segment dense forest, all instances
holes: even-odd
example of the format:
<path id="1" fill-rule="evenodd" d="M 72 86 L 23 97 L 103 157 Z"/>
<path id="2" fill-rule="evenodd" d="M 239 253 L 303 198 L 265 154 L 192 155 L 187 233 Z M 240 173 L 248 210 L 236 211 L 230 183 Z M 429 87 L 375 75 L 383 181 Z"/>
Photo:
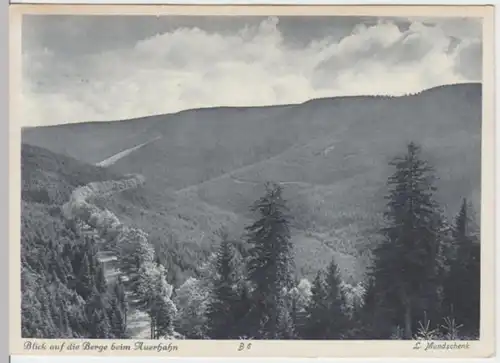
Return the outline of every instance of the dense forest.
<path id="1" fill-rule="evenodd" d="M 127 328 L 132 311 L 142 311 L 149 320 L 149 339 L 160 339 L 479 339 L 480 281 L 480 235 L 471 207 L 464 197 L 454 220 L 447 221 L 443 207 L 435 197 L 437 176 L 431 164 L 423 159 L 419 145 L 410 142 L 405 151 L 391 161 L 393 174 L 388 176 L 383 223 L 374 227 L 376 235 L 365 237 L 380 241 L 372 251 L 371 263 L 363 283 L 353 287 L 343 281 L 335 258 L 325 269 L 319 270 L 311 281 L 296 272 L 291 234 L 293 225 L 288 206 L 290 202 L 283 197 L 283 185 L 268 182 L 265 193 L 248 208 L 254 217 L 240 237 L 230 236 L 223 227 L 214 236 L 215 252 L 197 251 L 206 259 L 193 276 L 182 280 L 170 276 L 178 269 L 181 244 L 171 245 L 172 251 L 159 250 L 145 232 L 117 223 L 112 229 L 100 227 L 99 217 L 67 218 L 61 208 L 64 201 L 43 190 L 23 192 L 22 211 L 22 337 L 53 338 L 132 338 Z M 117 257 L 117 276 L 106 278 L 104 262 L 99 257 L 103 250 L 112 250 Z M 75 188 L 82 183 L 67 186 Z"/>

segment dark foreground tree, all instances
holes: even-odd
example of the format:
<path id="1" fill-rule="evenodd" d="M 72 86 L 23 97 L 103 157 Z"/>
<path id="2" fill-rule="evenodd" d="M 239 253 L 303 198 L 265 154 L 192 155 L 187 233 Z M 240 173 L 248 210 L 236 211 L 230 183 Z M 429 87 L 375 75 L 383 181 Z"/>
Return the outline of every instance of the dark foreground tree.
<path id="1" fill-rule="evenodd" d="M 251 246 L 249 253 L 248 270 L 248 277 L 253 286 L 252 298 L 253 302 L 253 308 L 252 321 L 256 324 L 252 330 L 251 335 L 257 338 L 266 339 L 284 339 L 292 337 L 294 333 L 293 325 L 290 318 L 286 295 L 288 290 L 292 287 L 293 253 L 293 247 L 290 240 L 290 224 L 285 201 L 283 198 L 281 186 L 274 184 L 266 184 L 266 194 L 254 204 L 251 211 L 259 213 L 259 219 L 247 228 L 248 236 L 248 241 Z"/>
<path id="2" fill-rule="evenodd" d="M 307 310 L 308 315 L 305 332 L 307 339 L 340 339 L 344 338 L 348 328 L 348 324 L 349 320 L 346 311 L 346 300 L 343 292 L 341 288 L 341 279 L 338 267 L 333 260 L 328 266 L 325 274 L 319 271 L 313 283 L 311 302 Z"/>
<path id="3" fill-rule="evenodd" d="M 424 311 L 431 315 L 438 302 L 437 295 L 439 288 L 441 239 L 443 227 L 440 213 L 433 196 L 435 190 L 433 170 L 428 163 L 420 158 L 420 147 L 410 142 L 405 155 L 394 159 L 390 164 L 396 169 L 393 175 L 388 179 L 389 195 L 387 196 L 386 227 L 382 230 L 384 239 L 374 252 L 375 261 L 372 276 L 374 280 L 374 289 L 379 307 L 378 311 L 386 314 L 384 319 L 394 325 L 403 327 L 405 339 L 411 339 L 414 332 L 414 325 Z M 390 333 L 386 331 L 381 334 L 386 336 Z"/>
<path id="4" fill-rule="evenodd" d="M 460 211 L 457 216 L 453 228 L 453 254 L 450 258 L 450 270 L 444 287 L 445 299 L 445 303 L 448 315 L 454 317 L 458 323 L 463 325 L 463 330 L 469 333 L 477 334 L 479 329 L 480 293 L 480 248 L 479 239 L 471 227 L 473 220 L 466 199 L 464 199 Z"/>
<path id="5" fill-rule="evenodd" d="M 231 339 L 239 337 L 235 333 L 236 322 L 238 318 L 236 309 L 239 302 L 238 277 L 236 253 L 234 248 L 226 233 L 221 233 L 222 242 L 217 253 L 216 268 L 216 277 L 213 283 L 212 299 L 211 299 L 207 309 L 208 335 L 214 339 Z"/>

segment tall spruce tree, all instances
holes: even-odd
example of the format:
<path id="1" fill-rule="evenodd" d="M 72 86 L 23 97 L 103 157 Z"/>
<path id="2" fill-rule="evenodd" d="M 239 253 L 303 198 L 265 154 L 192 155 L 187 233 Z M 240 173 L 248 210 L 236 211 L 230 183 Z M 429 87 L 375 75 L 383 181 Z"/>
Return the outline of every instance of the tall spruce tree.
<path id="1" fill-rule="evenodd" d="M 477 333 L 479 329 L 480 293 L 480 246 L 478 238 L 474 233 L 471 227 L 473 221 L 468 204 L 466 199 L 463 199 L 460 211 L 456 217 L 453 227 L 453 253 L 450 259 L 450 269 L 446 281 L 444 289 L 447 313 L 455 318 L 459 323 L 464 325 L 464 330 L 470 333 Z"/>
<path id="2" fill-rule="evenodd" d="M 290 239 L 290 224 L 285 201 L 282 195 L 282 186 L 268 182 L 265 195 L 252 206 L 251 211 L 259 213 L 259 219 L 247 228 L 248 236 L 248 241 L 250 245 L 248 268 L 248 277 L 253 286 L 252 298 L 254 303 L 252 320 L 257 324 L 251 333 L 252 336 L 264 339 L 278 339 L 293 335 L 293 327 L 290 323 L 286 296 L 286 292 L 292 287 L 293 249 Z"/>
<path id="3" fill-rule="evenodd" d="M 237 318 L 236 313 L 237 305 L 239 301 L 238 281 L 236 264 L 237 262 L 234 248 L 231 241 L 228 240 L 226 232 L 221 235 L 222 239 L 217 255 L 216 268 L 216 278 L 213 284 L 212 298 L 209 303 L 207 310 L 208 335 L 214 339 L 230 339 L 239 337 L 233 332 Z"/>
<path id="4" fill-rule="evenodd" d="M 389 195 L 387 197 L 387 210 L 385 214 L 387 225 L 382 231 L 384 239 L 374 252 L 375 262 L 372 274 L 375 280 L 374 286 L 379 302 L 386 305 L 385 311 L 389 316 L 384 317 L 394 324 L 404 327 L 405 339 L 411 339 L 417 318 L 422 312 L 433 308 L 438 281 L 437 267 L 441 241 L 442 222 L 433 195 L 435 191 L 433 170 L 429 164 L 420 158 L 420 147 L 411 142 L 407 147 L 407 151 L 403 156 L 395 158 L 390 165 L 396 169 L 393 175 L 388 178 Z"/>

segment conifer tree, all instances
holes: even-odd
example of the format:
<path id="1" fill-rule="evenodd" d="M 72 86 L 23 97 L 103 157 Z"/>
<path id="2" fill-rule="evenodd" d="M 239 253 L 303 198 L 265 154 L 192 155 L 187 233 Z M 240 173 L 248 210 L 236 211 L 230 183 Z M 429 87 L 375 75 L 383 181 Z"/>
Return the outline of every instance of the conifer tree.
<path id="1" fill-rule="evenodd" d="M 212 298 L 208 306 L 207 311 L 208 335 L 214 339 L 227 339 L 236 338 L 233 331 L 235 326 L 236 314 L 236 310 L 239 298 L 238 293 L 238 286 L 235 250 L 228 238 L 226 233 L 221 234 L 222 240 L 217 254 L 216 269 L 216 278 L 213 284 Z"/>
<path id="2" fill-rule="evenodd" d="M 377 322 L 377 318 L 381 316 L 378 312 L 379 306 L 376 294 L 376 289 L 373 277 L 368 276 L 365 286 L 366 286 L 365 293 L 363 297 L 363 307 L 360 309 L 356 336 L 365 339 L 375 339 L 384 337 L 376 334 L 385 330 L 390 331 L 392 325 L 386 321 Z M 388 328 L 381 328 L 383 324 L 388 325 Z"/>
<path id="3" fill-rule="evenodd" d="M 450 263 L 450 270 L 444 287 L 445 299 L 448 314 L 456 318 L 459 323 L 464 325 L 464 330 L 471 332 L 477 331 L 479 327 L 480 293 L 480 245 L 477 236 L 475 236 L 471 227 L 473 222 L 467 200 L 463 199 L 460 211 L 456 217 L 452 232 L 453 238 L 453 254 Z"/>
<path id="4" fill-rule="evenodd" d="M 321 270 L 317 272 L 311 288 L 311 299 L 309 304 L 306 309 L 307 315 L 307 319 L 304 336 L 309 339 L 320 339 L 324 338 L 324 333 L 327 329 L 325 318 L 328 313 L 328 309 L 326 285 L 324 276 L 324 272 Z"/>
<path id="5" fill-rule="evenodd" d="M 382 231 L 384 239 L 374 252 L 375 264 L 372 272 L 375 282 L 376 293 L 380 302 L 393 309 L 384 310 L 389 314 L 384 318 L 404 328 L 405 339 L 411 339 L 417 316 L 432 305 L 429 301 L 434 299 L 438 283 L 436 274 L 441 241 L 442 222 L 433 195 L 435 191 L 433 170 L 428 163 L 420 158 L 420 147 L 411 142 L 407 147 L 407 153 L 393 160 L 390 165 L 396 169 L 393 175 L 388 178 L 389 191 L 387 209 L 385 214 L 387 225 Z"/>
<path id="6" fill-rule="evenodd" d="M 291 307 L 288 303 L 286 298 L 282 301 L 284 301 L 283 308 L 279 309 L 278 314 L 278 324 L 277 328 L 279 339 L 294 339 L 297 337 L 297 333 L 291 313 L 290 314 Z"/>
<path id="7" fill-rule="evenodd" d="M 274 339 L 283 338 L 284 330 L 289 330 L 288 318 L 284 312 L 287 308 L 285 292 L 292 287 L 293 247 L 290 240 L 289 219 L 285 202 L 282 196 L 282 187 L 274 184 L 266 184 L 266 194 L 253 205 L 252 211 L 259 213 L 259 219 L 247 228 L 248 236 L 248 241 L 251 245 L 248 266 L 248 276 L 253 286 L 254 314 L 253 321 L 258 324 L 253 330 L 252 334 L 263 339 Z M 292 333 L 287 331 L 286 336 Z"/>
<path id="8" fill-rule="evenodd" d="M 338 339 L 343 338 L 348 327 L 348 319 L 346 305 L 346 298 L 344 292 L 341 287 L 342 282 L 339 269 L 334 260 L 333 259 L 327 268 L 325 280 L 326 288 L 326 297 L 328 305 L 328 314 L 326 318 L 328 322 L 328 327 L 327 336 L 333 339 Z"/>
<path id="9" fill-rule="evenodd" d="M 348 320 L 345 303 L 345 297 L 341 285 L 341 280 L 339 271 L 335 261 L 332 260 L 326 270 L 326 274 L 319 271 L 313 283 L 311 301 L 308 311 L 308 320 L 306 330 L 307 337 L 311 339 L 342 339 L 345 335 L 348 325 Z"/>
<path id="10" fill-rule="evenodd" d="M 95 279 L 92 273 L 92 269 L 89 257 L 87 252 L 83 251 L 84 252 L 80 252 L 80 256 L 81 261 L 79 265 L 80 269 L 77 273 L 77 287 L 76 285 L 77 292 L 85 301 L 90 297 L 95 286 Z"/>

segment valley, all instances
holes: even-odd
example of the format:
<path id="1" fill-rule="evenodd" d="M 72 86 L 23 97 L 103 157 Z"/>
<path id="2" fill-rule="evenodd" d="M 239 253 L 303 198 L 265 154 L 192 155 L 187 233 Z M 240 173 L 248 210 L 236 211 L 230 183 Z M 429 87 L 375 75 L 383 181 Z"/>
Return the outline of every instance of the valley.
<path id="1" fill-rule="evenodd" d="M 75 159 L 85 164 L 95 164 L 103 172 L 119 176 L 127 174 L 142 174 L 147 181 L 140 189 L 125 191 L 118 196 L 98 202 L 100 208 L 107 208 L 124 223 L 147 232 L 158 250 L 168 255 L 171 244 L 194 250 L 197 260 L 211 251 L 213 233 L 224 226 L 238 240 L 252 216 L 248 208 L 262 193 L 264 183 L 269 181 L 281 183 L 293 221 L 292 241 L 296 247 L 296 262 L 299 276 L 311 277 L 335 255 L 347 281 L 354 283 L 362 281 L 370 256 L 371 246 L 378 242 L 371 236 L 381 227 L 386 193 L 385 181 L 392 171 L 388 163 L 411 139 L 423 146 L 424 154 L 435 167 L 438 178 L 438 199 L 446 206 L 445 215 L 450 218 L 458 211 L 461 198 L 467 197 L 479 212 L 480 162 L 481 84 L 462 84 L 439 87 L 414 95 L 398 97 L 344 97 L 314 100 L 296 105 L 266 107 L 201 109 L 124 121 L 73 124 L 23 129 L 23 143 L 43 148 Z M 190 272 L 180 279 L 179 283 L 194 272 Z"/>

